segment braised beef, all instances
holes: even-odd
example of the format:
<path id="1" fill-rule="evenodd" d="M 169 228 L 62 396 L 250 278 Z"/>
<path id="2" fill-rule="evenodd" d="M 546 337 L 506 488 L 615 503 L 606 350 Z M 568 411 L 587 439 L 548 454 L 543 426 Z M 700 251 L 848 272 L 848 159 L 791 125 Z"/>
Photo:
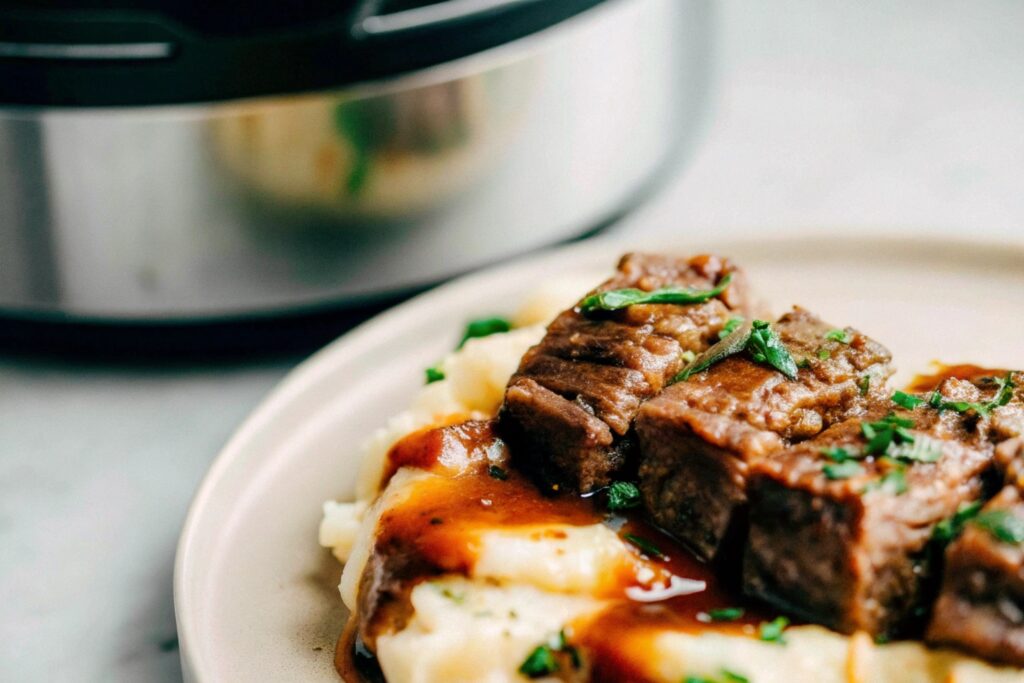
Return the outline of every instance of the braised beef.
<path id="1" fill-rule="evenodd" d="M 897 409 L 894 417 L 910 421 L 914 444 L 904 443 L 903 455 L 865 456 L 869 451 L 861 423 L 885 418 L 893 406 L 884 402 L 864 418 L 854 418 L 828 429 L 817 438 L 783 450 L 752 464 L 750 476 L 750 526 L 743 571 L 744 592 L 809 620 L 848 634 L 860 629 L 874 635 L 919 634 L 936 581 L 937 561 L 929 542 L 937 524 L 955 515 L 961 506 L 981 499 L 991 487 L 992 447 L 973 417 L 950 410 L 940 411 L 926 405 L 910 410 Z"/>
<path id="2" fill-rule="evenodd" d="M 804 309 L 796 309 L 783 317 L 772 327 L 801 366 L 794 381 L 772 367 L 755 362 L 746 354 L 734 355 L 687 379 L 671 386 L 641 408 L 635 423 L 641 449 L 640 484 L 646 511 L 658 525 L 690 545 L 703 558 L 727 557 L 741 546 L 745 529 L 746 481 L 750 464 L 796 440 L 811 438 L 831 424 L 862 413 L 870 403 L 888 395 L 887 380 L 891 373 L 888 350 L 850 327 L 828 339 L 832 327 Z"/>
<path id="3" fill-rule="evenodd" d="M 953 646 L 990 660 L 1024 667 L 1024 544 L 1001 538 L 986 528 L 968 522 L 962 534 L 946 550 L 943 583 L 926 636 L 932 644 Z M 1012 515 L 1024 522 L 1024 440 L 1016 439 L 1002 443 L 997 450 L 996 459 L 1006 478 L 1007 486 L 981 510 L 982 519 L 992 519 L 991 515 Z"/>
<path id="4" fill-rule="evenodd" d="M 628 254 L 620 261 L 617 274 L 594 291 L 633 288 L 649 291 L 670 286 L 711 289 L 729 273 L 733 281 L 721 295 L 702 303 L 687 305 L 657 304 L 635 305 L 616 311 L 584 315 L 577 306 L 560 314 L 549 327 L 543 341 L 526 353 L 516 374 L 511 378 L 500 414 L 501 434 L 512 444 L 519 463 L 547 485 L 586 492 L 608 484 L 616 474 L 631 465 L 633 449 L 631 423 L 642 402 L 654 396 L 683 368 L 685 352 L 699 353 L 709 347 L 732 316 L 751 314 L 744 278 L 733 264 L 713 256 L 701 256 L 687 260 L 656 255 Z"/>

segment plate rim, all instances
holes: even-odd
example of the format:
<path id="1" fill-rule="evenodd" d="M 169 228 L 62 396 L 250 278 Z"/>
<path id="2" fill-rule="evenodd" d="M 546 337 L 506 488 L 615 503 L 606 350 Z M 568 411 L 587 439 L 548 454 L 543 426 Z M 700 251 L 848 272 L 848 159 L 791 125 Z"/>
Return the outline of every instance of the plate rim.
<path id="1" fill-rule="evenodd" d="M 534 252 L 456 278 L 411 298 L 357 325 L 299 363 L 275 384 L 237 426 L 212 460 L 191 498 L 176 546 L 173 573 L 173 601 L 182 670 L 184 680 L 199 683 L 213 683 L 212 669 L 202 665 L 210 653 L 203 653 L 198 635 L 198 617 L 189 607 L 190 589 L 196 569 L 193 548 L 202 529 L 203 516 L 211 505 L 218 487 L 261 430 L 330 368 L 355 358 L 372 339 L 430 310 L 432 305 L 451 299 L 490 280 L 508 276 L 534 262 L 538 265 L 563 257 L 587 259 L 603 253 L 612 258 L 629 251 L 663 251 L 679 253 L 709 251 L 726 254 L 733 249 L 769 244 L 777 247 L 788 242 L 819 243 L 836 251 L 846 245 L 862 248 L 865 241 L 877 243 L 879 247 L 903 250 L 939 250 L 949 253 L 997 253 L 1006 259 L 1008 250 L 1024 262 L 1024 241 L 997 237 L 899 236 L 890 231 L 858 229 L 856 237 L 849 230 L 839 234 L 804 230 L 784 231 L 761 237 L 705 237 L 685 236 L 634 237 L 615 235 L 591 239 Z"/>

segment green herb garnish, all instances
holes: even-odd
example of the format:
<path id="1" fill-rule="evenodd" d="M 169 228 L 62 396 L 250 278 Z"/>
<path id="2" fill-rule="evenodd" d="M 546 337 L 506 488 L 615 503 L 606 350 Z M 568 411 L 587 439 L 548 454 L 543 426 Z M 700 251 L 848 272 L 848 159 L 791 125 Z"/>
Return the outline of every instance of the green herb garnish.
<path id="1" fill-rule="evenodd" d="M 725 275 L 714 288 L 705 290 L 681 287 L 669 287 L 648 291 L 632 288 L 609 290 L 595 293 L 584 298 L 577 306 L 584 315 L 599 311 L 614 311 L 640 304 L 692 304 L 705 302 L 723 293 L 732 281 L 732 273 Z"/>
<path id="2" fill-rule="evenodd" d="M 819 360 L 826 360 L 830 358 L 831 354 L 829 350 L 823 347 L 818 350 L 817 356 Z"/>
<path id="3" fill-rule="evenodd" d="M 500 467 L 492 464 L 488 468 L 488 472 L 489 476 L 495 479 L 499 480 L 504 481 L 508 479 L 508 475 L 507 471 Z"/>
<path id="4" fill-rule="evenodd" d="M 577 648 L 568 644 L 564 629 L 547 642 L 540 645 L 531 651 L 519 668 L 519 672 L 530 678 L 538 678 L 558 672 L 561 668 L 555 656 L 556 651 L 567 654 L 574 669 L 579 669 L 582 665 L 582 659 Z"/>
<path id="5" fill-rule="evenodd" d="M 870 389 L 871 379 L 870 375 L 865 375 L 860 378 L 858 385 L 861 396 L 866 396 Z"/>
<path id="6" fill-rule="evenodd" d="M 790 379 L 795 379 L 798 371 L 796 364 L 788 350 L 768 323 L 764 321 L 754 320 L 750 338 L 747 345 L 747 349 L 755 362 L 770 365 L 781 372 Z"/>
<path id="7" fill-rule="evenodd" d="M 827 447 L 820 449 L 821 453 L 837 463 L 843 463 L 849 460 L 856 460 L 861 459 L 865 456 L 857 451 L 841 447 Z"/>
<path id="8" fill-rule="evenodd" d="M 834 329 L 825 334 L 825 338 L 828 340 L 835 341 L 844 344 L 849 344 L 852 338 L 844 329 Z"/>
<path id="9" fill-rule="evenodd" d="M 790 623 L 788 618 L 781 616 L 770 622 L 762 622 L 759 629 L 759 636 L 762 641 L 777 643 L 781 645 L 786 643 L 784 632 Z"/>
<path id="10" fill-rule="evenodd" d="M 891 446 L 906 443 L 914 443 L 915 436 L 907 430 L 914 426 L 914 421 L 898 417 L 894 413 L 890 413 L 881 420 L 869 423 L 861 422 L 861 430 L 864 437 L 868 442 L 865 450 L 868 455 L 885 455 Z"/>
<path id="11" fill-rule="evenodd" d="M 428 384 L 439 381 L 444 380 L 445 376 L 444 372 L 437 366 L 429 367 L 425 370 L 426 384 Z"/>
<path id="12" fill-rule="evenodd" d="M 971 523 L 983 529 L 996 539 L 1004 543 L 1018 545 L 1024 542 L 1024 518 L 1018 516 L 1009 510 L 997 509 L 980 513 L 972 519 Z"/>
<path id="13" fill-rule="evenodd" d="M 994 410 L 1007 404 L 1012 398 L 1015 385 L 1012 379 L 1012 373 L 1008 373 L 1005 377 L 997 380 L 998 388 L 996 395 L 991 401 L 984 402 L 952 401 L 946 400 L 939 391 L 932 391 L 927 401 L 913 397 L 913 407 L 926 403 L 931 407 L 940 411 L 951 410 L 962 414 L 973 411 L 981 417 L 986 417 Z M 902 392 L 896 392 L 893 396 L 893 401 L 904 407 L 909 407 L 900 401 L 906 401 L 906 395 Z"/>
<path id="14" fill-rule="evenodd" d="M 727 607 L 725 608 L 711 609 L 706 612 L 711 621 L 720 622 L 731 622 L 742 618 L 746 611 L 742 608 L 736 607 Z"/>
<path id="15" fill-rule="evenodd" d="M 723 339 L 732 333 L 744 323 L 745 319 L 741 316 L 732 316 L 718 333 L 718 339 Z"/>
<path id="16" fill-rule="evenodd" d="M 633 534 L 627 533 L 623 537 L 646 555 L 655 559 L 667 559 L 663 552 L 655 545 L 649 541 Z"/>
<path id="17" fill-rule="evenodd" d="M 907 485 L 904 468 L 901 465 L 882 476 L 878 481 L 870 483 L 863 488 L 862 493 L 868 493 L 876 490 L 895 495 L 903 495 L 907 490 Z"/>
<path id="18" fill-rule="evenodd" d="M 489 336 L 493 334 L 507 332 L 512 329 L 512 325 L 509 320 L 501 317 L 491 317 L 471 321 L 467 325 L 462 338 L 456 348 L 461 349 L 468 340 L 478 338 Z"/>
<path id="19" fill-rule="evenodd" d="M 933 528 L 932 539 L 937 542 L 944 545 L 949 543 L 958 537 L 966 523 L 976 516 L 982 508 L 983 503 L 979 500 L 971 503 L 962 504 L 954 515 L 948 519 L 941 521 Z"/>
<path id="20" fill-rule="evenodd" d="M 896 391 L 891 398 L 892 402 L 899 406 L 908 410 L 912 410 L 926 403 L 927 401 L 911 394 L 906 393 L 902 391 Z"/>
<path id="21" fill-rule="evenodd" d="M 538 678 L 552 674 L 559 671 L 560 667 L 554 656 L 554 652 L 550 646 L 545 643 L 536 647 L 527 657 L 519 667 L 519 672 L 531 679 Z"/>
<path id="22" fill-rule="evenodd" d="M 830 480 L 842 480 L 862 474 L 864 471 L 863 467 L 855 461 L 850 460 L 833 464 L 828 464 L 823 467 L 823 471 L 826 477 Z"/>
<path id="23" fill-rule="evenodd" d="M 641 503 L 641 495 L 639 489 L 634 483 L 625 481 L 615 481 L 607 488 L 607 508 L 612 511 L 618 511 L 638 507 Z"/>
<path id="24" fill-rule="evenodd" d="M 798 371 L 798 367 L 792 356 L 768 322 L 756 320 L 750 326 L 740 325 L 731 333 L 699 356 L 674 377 L 671 383 L 683 381 L 728 357 L 744 351 L 748 352 L 754 361 L 768 365 L 780 371 L 790 379 L 795 379 Z"/>
<path id="25" fill-rule="evenodd" d="M 726 669 L 721 669 L 718 677 L 713 678 L 698 676 L 688 676 L 684 679 L 684 683 L 750 683 L 749 679 L 742 675 Z"/>

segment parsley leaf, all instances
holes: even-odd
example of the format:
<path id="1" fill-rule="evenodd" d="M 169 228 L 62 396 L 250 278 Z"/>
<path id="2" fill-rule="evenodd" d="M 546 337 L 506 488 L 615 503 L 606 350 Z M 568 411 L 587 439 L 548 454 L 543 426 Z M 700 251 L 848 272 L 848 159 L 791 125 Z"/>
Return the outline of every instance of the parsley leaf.
<path id="1" fill-rule="evenodd" d="M 691 376 L 707 369 L 714 364 L 730 356 L 746 351 L 755 362 L 768 365 L 780 371 L 790 379 L 795 379 L 798 371 L 797 363 L 768 322 L 755 319 L 749 327 L 745 324 L 738 326 L 734 331 L 700 355 L 673 378 L 671 383 L 688 380 Z"/>
<path id="2" fill-rule="evenodd" d="M 428 367 L 425 372 L 426 384 L 428 384 L 445 379 L 445 374 L 437 365 L 432 367 Z"/>
<path id="3" fill-rule="evenodd" d="M 871 375 L 865 375 L 860 378 L 858 385 L 859 391 L 861 396 L 865 396 L 869 393 L 871 382 Z"/>
<path id="4" fill-rule="evenodd" d="M 728 622 L 735 621 L 743 617 L 745 609 L 737 607 L 727 607 L 725 608 L 710 609 L 706 612 L 710 621 L 719 622 Z"/>
<path id="5" fill-rule="evenodd" d="M 633 534 L 627 533 L 623 537 L 646 555 L 654 559 L 667 559 L 663 552 L 655 545 L 649 541 Z"/>
<path id="6" fill-rule="evenodd" d="M 745 320 L 742 316 L 732 316 L 718 333 L 718 337 L 720 340 L 725 338 L 743 324 Z"/>
<path id="7" fill-rule="evenodd" d="M 833 464 L 828 464 L 823 467 L 823 471 L 826 477 L 830 480 L 842 480 L 862 474 L 864 471 L 863 467 L 855 461 L 850 460 L 839 463 Z"/>
<path id="8" fill-rule="evenodd" d="M 641 503 L 641 495 L 639 489 L 634 483 L 625 481 L 615 481 L 607 488 L 607 508 L 612 511 L 618 511 L 638 507 Z"/>
<path id="9" fill-rule="evenodd" d="M 1008 509 L 997 509 L 980 513 L 972 519 L 971 523 L 983 529 L 996 539 L 1004 543 L 1018 545 L 1024 542 L 1024 518 L 1018 516 Z"/>
<path id="10" fill-rule="evenodd" d="M 901 407 L 910 410 L 912 410 L 926 403 L 925 400 L 911 394 L 906 393 L 902 391 L 896 391 L 891 398 L 892 402 Z"/>
<path id="11" fill-rule="evenodd" d="M 846 330 L 842 329 L 832 329 L 825 336 L 826 339 L 848 345 L 851 342 L 852 338 Z"/>
<path id="12" fill-rule="evenodd" d="M 613 311 L 639 304 L 692 304 L 705 302 L 723 293 L 728 287 L 732 279 L 732 273 L 725 275 L 714 288 L 705 290 L 681 287 L 669 287 L 648 291 L 632 288 L 609 290 L 595 293 L 584 298 L 577 306 L 584 315 L 599 311 Z"/>
<path id="13" fill-rule="evenodd" d="M 782 645 L 786 644 L 786 639 L 783 633 L 790 623 L 788 618 L 781 616 L 770 622 L 762 622 L 759 629 L 759 638 L 763 641 L 776 643 Z"/>
<path id="14" fill-rule="evenodd" d="M 750 338 L 747 345 L 747 349 L 754 361 L 759 363 L 768 364 L 781 372 L 790 379 L 796 379 L 798 369 L 792 356 L 768 323 L 760 320 L 754 320 Z"/>
<path id="15" fill-rule="evenodd" d="M 479 338 L 489 336 L 493 334 L 507 332 L 511 330 L 512 326 L 509 320 L 501 317 L 491 317 L 471 321 L 467 325 L 462 338 L 456 348 L 460 350 L 469 339 Z"/>
<path id="16" fill-rule="evenodd" d="M 848 460 L 855 460 L 863 458 L 864 455 L 856 451 L 841 447 L 825 447 L 820 450 L 821 453 L 837 463 L 842 463 Z"/>
<path id="17" fill-rule="evenodd" d="M 907 490 L 907 483 L 903 466 L 899 466 L 898 468 L 891 470 L 881 477 L 878 481 L 869 483 L 861 492 L 866 493 L 877 490 L 883 492 L 895 495 L 903 495 Z"/>
<path id="18" fill-rule="evenodd" d="M 548 644 L 543 644 L 536 647 L 527 657 L 519 667 L 519 672 L 530 678 L 538 678 L 552 674 L 560 670 L 559 664 L 555 658 L 552 648 Z"/>
<path id="19" fill-rule="evenodd" d="M 976 516 L 981 510 L 983 504 L 980 500 L 974 502 L 960 505 L 956 513 L 951 517 L 938 523 L 933 530 L 932 539 L 937 542 L 944 545 L 949 543 L 958 537 L 966 523 Z"/>
<path id="20" fill-rule="evenodd" d="M 698 676 L 688 676 L 684 679 L 684 683 L 750 683 L 748 678 L 742 675 L 726 669 L 721 669 L 719 677 L 713 678 Z"/>
<path id="21" fill-rule="evenodd" d="M 861 422 L 861 432 L 867 441 L 866 453 L 870 455 L 885 455 L 891 446 L 906 443 L 913 443 L 915 438 L 907 429 L 914 426 L 913 420 L 901 418 L 890 412 L 884 419 L 874 422 Z"/>

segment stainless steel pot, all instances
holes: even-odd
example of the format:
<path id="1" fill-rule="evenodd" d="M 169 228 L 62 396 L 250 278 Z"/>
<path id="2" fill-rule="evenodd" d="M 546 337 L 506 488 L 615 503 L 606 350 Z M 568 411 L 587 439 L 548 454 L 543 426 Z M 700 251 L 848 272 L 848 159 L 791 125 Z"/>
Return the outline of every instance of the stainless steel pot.
<path id="1" fill-rule="evenodd" d="M 0 314 L 112 321 L 214 319 L 368 301 L 414 289 L 486 263 L 580 235 L 617 215 L 652 181 L 695 127 L 704 88 L 710 8 L 705 0 L 610 0 L 542 31 L 477 54 L 399 76 L 333 90 L 209 103 L 132 107 L 0 106 Z M 465 11 L 466 0 L 449 0 L 422 11 L 368 18 L 361 27 L 370 33 L 406 30 L 403 21 L 445 21 L 445 12 Z"/>

